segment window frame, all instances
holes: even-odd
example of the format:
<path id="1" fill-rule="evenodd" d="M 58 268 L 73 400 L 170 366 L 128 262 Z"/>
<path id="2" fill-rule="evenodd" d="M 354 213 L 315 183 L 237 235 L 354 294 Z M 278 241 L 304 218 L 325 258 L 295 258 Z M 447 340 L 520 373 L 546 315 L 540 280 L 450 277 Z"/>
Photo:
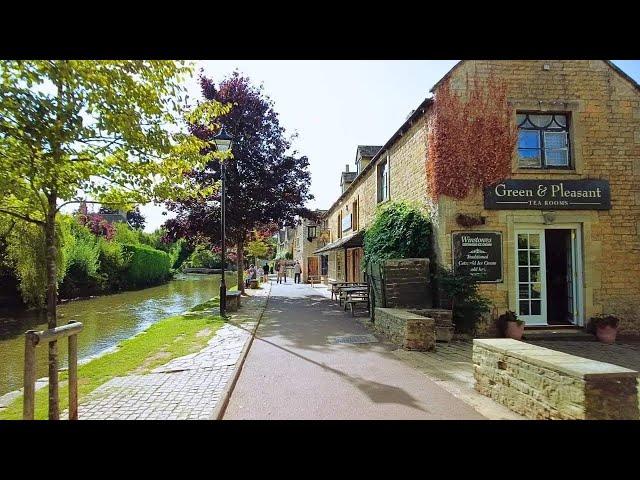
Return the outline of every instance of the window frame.
<path id="1" fill-rule="evenodd" d="M 384 161 L 379 162 L 376 168 L 377 203 L 384 203 L 390 199 L 390 161 L 388 153 L 385 157 Z M 382 173 L 386 167 L 386 176 L 382 177 Z M 383 190 L 386 194 L 386 198 L 383 198 L 382 194 Z M 383 183 L 384 183 L 384 187 L 382 190 L 381 187 Z M 384 182 L 382 182 L 382 178 L 384 178 Z"/>
<path id="2" fill-rule="evenodd" d="M 307 228 L 307 238 L 309 239 L 313 239 L 317 238 L 317 225 L 308 225 Z M 313 237 L 311 234 L 312 228 L 313 230 Z"/>
<path id="3" fill-rule="evenodd" d="M 571 111 L 551 111 L 529 110 L 516 110 L 516 125 L 518 136 L 518 143 L 516 147 L 517 153 L 517 168 L 524 170 L 575 170 L 572 148 L 571 133 Z M 567 165 L 549 165 L 546 163 L 545 132 L 562 132 L 566 133 L 567 143 Z M 540 166 L 527 166 L 521 164 L 520 149 L 519 143 L 520 131 L 528 131 L 537 132 L 540 146 Z M 536 127 L 534 123 L 529 119 L 529 115 L 549 115 L 553 117 L 560 115 L 564 116 L 566 120 L 566 125 L 562 128 L 550 129 L 546 127 Z M 526 127 L 520 127 L 520 124 L 528 122 L 536 128 Z M 517 122 L 518 115 L 525 115 L 525 119 L 521 122 Z M 553 120 L 552 122 L 558 123 Z"/>

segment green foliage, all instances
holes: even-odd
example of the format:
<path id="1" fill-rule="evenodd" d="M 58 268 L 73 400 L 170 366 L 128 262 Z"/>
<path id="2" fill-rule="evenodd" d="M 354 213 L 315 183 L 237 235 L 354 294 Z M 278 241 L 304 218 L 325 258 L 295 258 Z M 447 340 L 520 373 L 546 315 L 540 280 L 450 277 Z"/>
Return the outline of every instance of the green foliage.
<path id="1" fill-rule="evenodd" d="M 247 242 L 246 251 L 248 256 L 256 258 L 264 258 L 268 254 L 269 250 L 269 245 L 264 238 L 260 237 L 258 233 L 254 229 L 253 235 L 253 239 Z"/>
<path id="2" fill-rule="evenodd" d="M 457 332 L 474 334 L 477 323 L 483 315 L 489 311 L 490 307 L 490 302 L 479 294 L 477 282 L 472 276 L 457 274 L 440 266 L 437 270 L 436 281 L 438 287 L 440 299 L 440 304 L 445 308 L 451 308 L 453 312 L 453 320 Z"/>
<path id="3" fill-rule="evenodd" d="M 125 223 L 121 222 L 116 222 L 114 226 L 116 232 L 113 238 L 113 240 L 119 243 L 124 244 L 131 244 L 135 245 L 141 243 L 141 236 L 139 231 L 135 230 L 130 227 Z"/>
<path id="4" fill-rule="evenodd" d="M 6 234 L 4 241 L 6 245 L 6 257 L 4 261 L 8 267 L 13 269 L 18 279 L 20 292 L 24 302 L 29 306 L 40 307 L 44 306 L 46 295 L 45 243 L 43 231 L 36 225 L 24 222 L 16 221 L 5 215 L 0 215 L 0 231 Z M 58 246 L 69 239 L 69 231 L 59 222 L 56 229 Z M 63 277 L 67 261 L 63 251 L 59 248 L 56 262 L 60 273 L 59 282 Z"/>
<path id="5" fill-rule="evenodd" d="M 364 241 L 364 263 L 367 267 L 370 263 L 392 258 L 431 258 L 432 254 L 431 237 L 431 225 L 425 214 L 416 206 L 402 202 L 395 202 L 382 207 L 377 211 L 375 220 L 365 234 Z"/>
<path id="6" fill-rule="evenodd" d="M 221 259 L 220 255 L 214 254 L 209 248 L 204 245 L 197 245 L 187 261 L 187 265 L 192 268 L 221 268 Z"/>
<path id="7" fill-rule="evenodd" d="M 107 241 L 103 239 L 99 239 L 99 255 L 100 271 L 103 282 L 103 289 L 109 291 L 119 291 L 126 288 L 126 272 L 131 262 L 132 254 L 124 249 L 123 245 L 114 241 Z"/>
<path id="8" fill-rule="evenodd" d="M 130 264 L 125 274 L 125 279 L 127 285 L 135 288 L 159 284 L 167 280 L 171 277 L 171 258 L 169 254 L 163 251 L 157 250 L 145 245 L 132 245 L 128 244 L 123 246 L 125 252 L 131 256 Z"/>

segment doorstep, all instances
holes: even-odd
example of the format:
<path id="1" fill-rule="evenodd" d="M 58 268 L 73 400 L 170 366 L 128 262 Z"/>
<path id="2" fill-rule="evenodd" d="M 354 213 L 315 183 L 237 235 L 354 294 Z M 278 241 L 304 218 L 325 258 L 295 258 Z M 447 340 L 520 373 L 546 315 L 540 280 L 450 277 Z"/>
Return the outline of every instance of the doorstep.
<path id="1" fill-rule="evenodd" d="M 524 341 L 531 340 L 562 340 L 585 341 L 597 341 L 595 336 L 586 332 L 583 328 L 570 325 L 550 325 L 548 326 L 535 326 L 525 327 L 523 338 Z"/>

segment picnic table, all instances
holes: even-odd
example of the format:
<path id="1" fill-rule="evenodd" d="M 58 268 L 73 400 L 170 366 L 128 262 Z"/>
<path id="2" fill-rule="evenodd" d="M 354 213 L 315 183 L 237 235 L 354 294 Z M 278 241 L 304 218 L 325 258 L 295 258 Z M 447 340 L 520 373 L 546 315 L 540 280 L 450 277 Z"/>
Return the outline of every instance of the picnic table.
<path id="1" fill-rule="evenodd" d="M 368 295 L 368 285 L 356 284 L 355 285 L 339 286 L 338 289 L 338 297 L 339 303 L 341 306 L 344 299 L 345 303 L 350 297 L 355 296 L 362 296 L 366 294 Z M 345 304 L 345 311 L 346 309 L 346 302 Z"/>
<path id="2" fill-rule="evenodd" d="M 357 286 L 366 286 L 366 283 L 354 282 L 330 281 L 328 283 L 331 287 L 331 299 L 333 300 L 335 295 L 335 299 L 339 299 L 339 292 L 341 288 Z"/>
<path id="3" fill-rule="evenodd" d="M 367 311 L 369 310 L 369 290 L 368 286 L 353 286 L 351 287 L 344 287 L 340 289 L 340 301 L 344 296 L 344 311 L 348 307 L 350 308 L 352 316 L 354 316 L 354 307 L 357 305 L 366 305 Z"/>

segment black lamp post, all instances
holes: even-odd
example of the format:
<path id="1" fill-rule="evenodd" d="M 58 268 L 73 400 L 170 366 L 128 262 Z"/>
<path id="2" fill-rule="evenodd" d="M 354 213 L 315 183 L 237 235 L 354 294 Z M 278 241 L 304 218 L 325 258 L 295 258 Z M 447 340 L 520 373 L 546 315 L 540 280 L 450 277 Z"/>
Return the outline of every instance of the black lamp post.
<path id="1" fill-rule="evenodd" d="M 226 311 L 226 285 L 225 278 L 226 256 L 225 231 L 225 205 L 226 201 L 225 170 L 225 161 L 220 161 L 221 171 L 221 187 L 222 191 L 221 198 L 221 242 L 222 274 L 220 288 L 220 314 L 224 315 Z M 219 132 L 212 138 L 216 146 L 216 150 L 223 153 L 231 149 L 233 141 L 233 137 L 227 132 L 223 126 Z"/>

